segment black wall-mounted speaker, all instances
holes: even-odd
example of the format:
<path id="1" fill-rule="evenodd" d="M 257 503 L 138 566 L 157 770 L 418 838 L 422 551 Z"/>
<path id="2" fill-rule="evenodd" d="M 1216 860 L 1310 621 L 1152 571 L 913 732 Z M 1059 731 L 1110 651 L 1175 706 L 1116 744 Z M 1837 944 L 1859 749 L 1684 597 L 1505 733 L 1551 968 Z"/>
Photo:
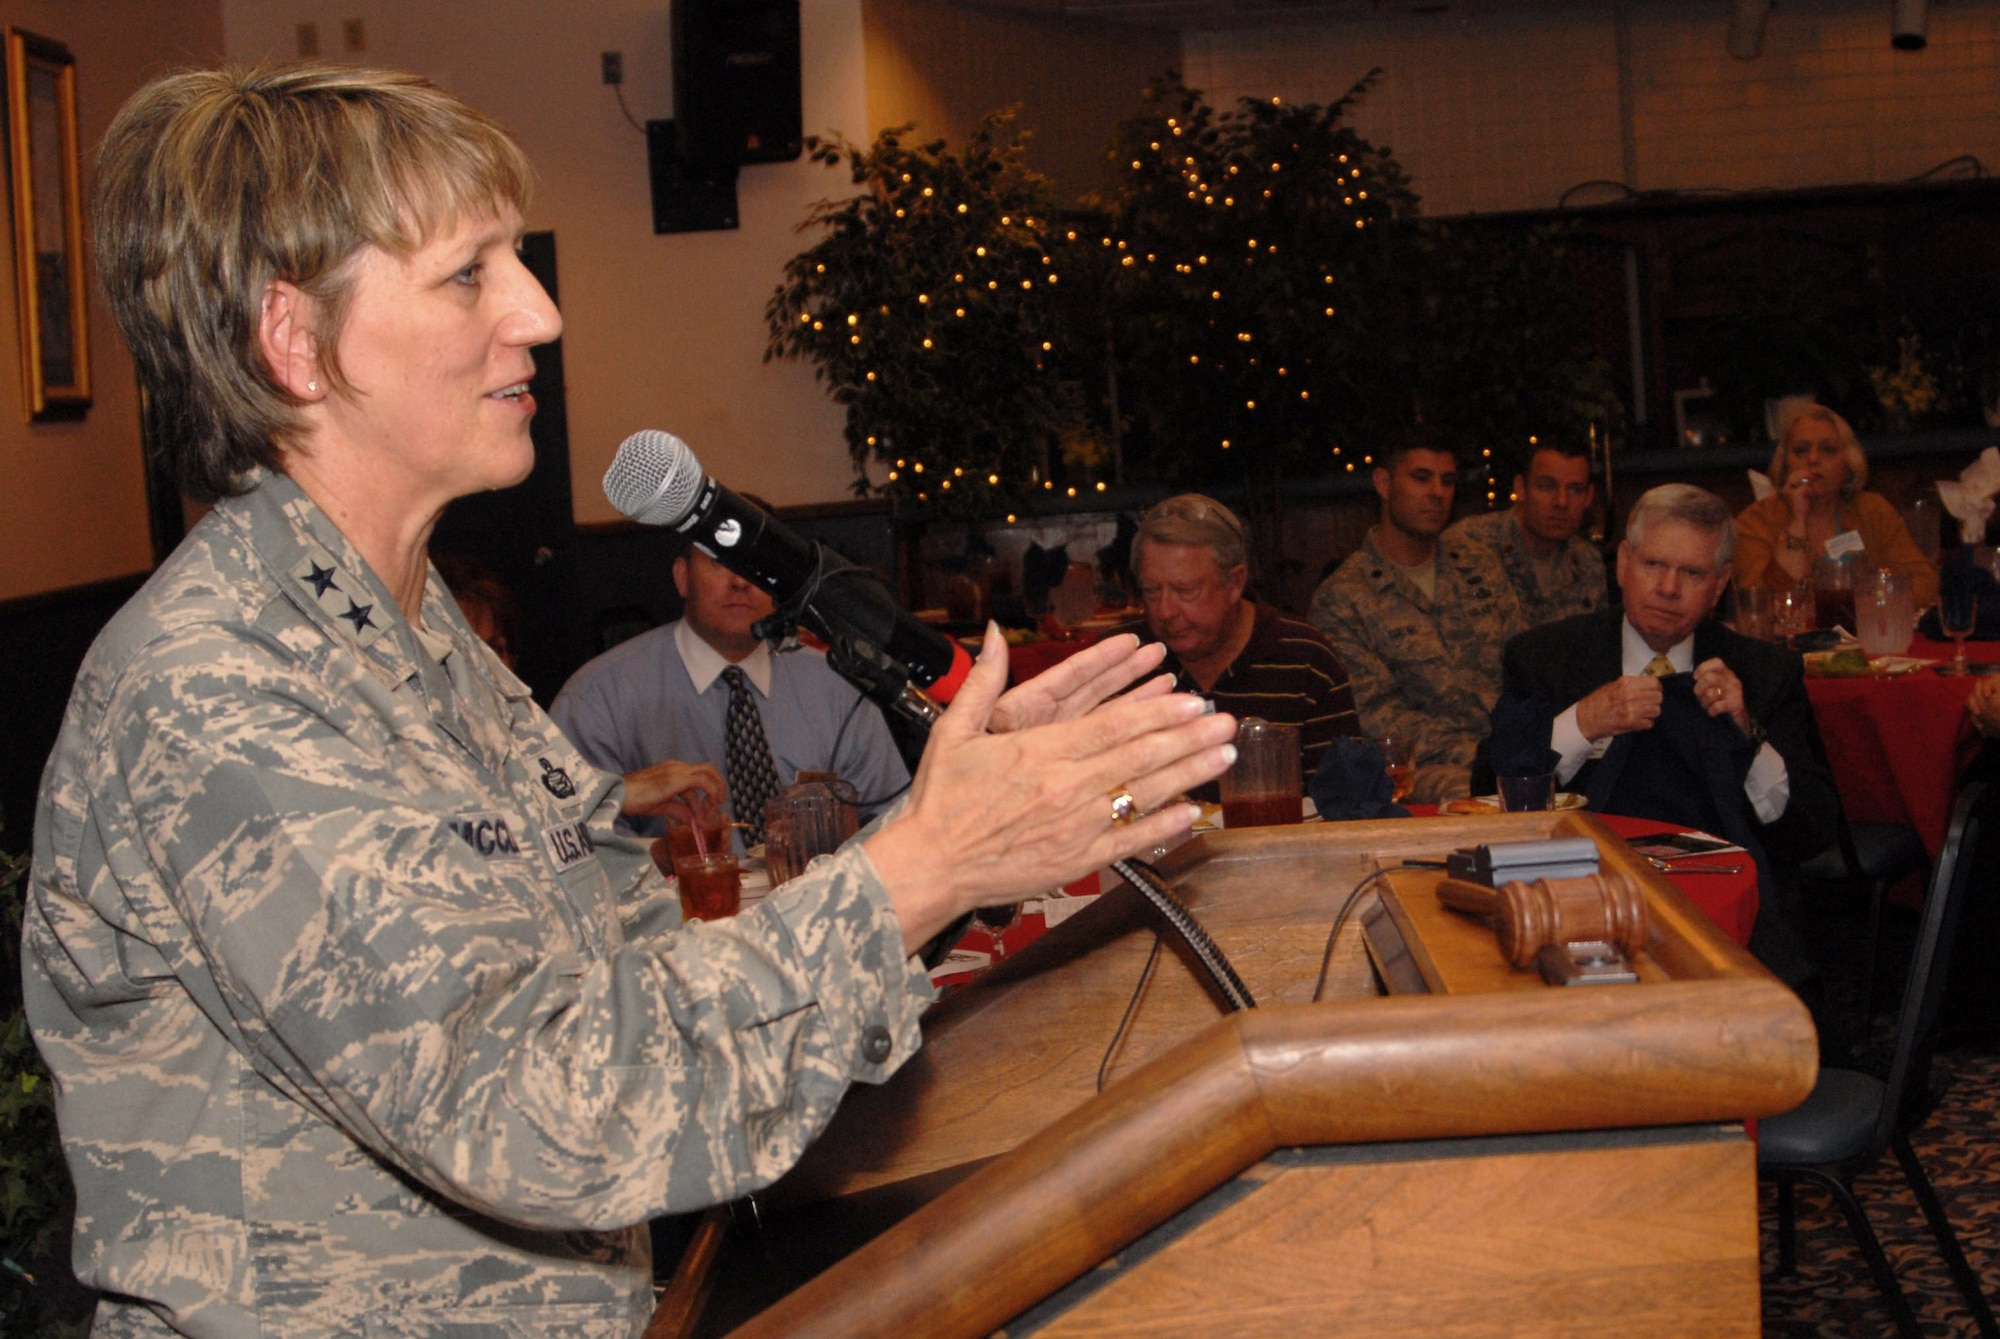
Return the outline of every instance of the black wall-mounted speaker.
<path id="1" fill-rule="evenodd" d="M 802 153 L 801 53 L 799 0 L 672 0 L 672 26 L 675 116 L 682 152 L 689 162 L 701 166 L 790 161 Z"/>
<path id="2" fill-rule="evenodd" d="M 739 222 L 736 186 L 739 168 L 733 163 L 716 166 L 700 166 L 689 162 L 682 153 L 674 120 L 650 120 L 645 124 L 655 234 L 664 234 L 737 229 Z"/>

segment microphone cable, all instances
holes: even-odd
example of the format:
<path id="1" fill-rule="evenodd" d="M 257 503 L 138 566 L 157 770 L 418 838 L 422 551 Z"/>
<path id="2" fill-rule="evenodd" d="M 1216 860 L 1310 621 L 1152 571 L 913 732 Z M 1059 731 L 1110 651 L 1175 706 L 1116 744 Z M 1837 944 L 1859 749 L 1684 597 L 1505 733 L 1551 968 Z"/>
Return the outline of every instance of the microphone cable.
<path id="1" fill-rule="evenodd" d="M 1213 941 L 1152 865 L 1134 856 L 1112 861 L 1110 867 L 1135 888 L 1169 924 L 1193 953 L 1203 972 L 1221 996 L 1226 1012 L 1256 1008 L 1256 1001 L 1222 951 Z"/>

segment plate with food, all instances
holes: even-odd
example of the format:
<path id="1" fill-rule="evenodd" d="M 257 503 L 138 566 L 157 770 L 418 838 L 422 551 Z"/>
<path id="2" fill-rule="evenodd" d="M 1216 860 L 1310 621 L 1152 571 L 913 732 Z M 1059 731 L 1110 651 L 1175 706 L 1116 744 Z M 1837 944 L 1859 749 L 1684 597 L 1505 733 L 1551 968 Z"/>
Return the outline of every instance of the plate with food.
<path id="1" fill-rule="evenodd" d="M 1803 656 L 1807 674 L 1815 677 L 1838 678 L 1892 677 L 1917 671 L 1940 662 L 1933 659 L 1896 655 L 1887 655 L 1869 659 L 1859 649 L 1849 648 L 1835 651 L 1809 653 Z"/>
<path id="2" fill-rule="evenodd" d="M 1497 794 L 1456 798 L 1439 805 L 1439 815 L 1456 816 L 1473 816 L 1506 812 Z M 1577 810 L 1587 808 L 1587 798 L 1579 792 L 1556 792 L 1551 807 L 1556 810 Z"/>

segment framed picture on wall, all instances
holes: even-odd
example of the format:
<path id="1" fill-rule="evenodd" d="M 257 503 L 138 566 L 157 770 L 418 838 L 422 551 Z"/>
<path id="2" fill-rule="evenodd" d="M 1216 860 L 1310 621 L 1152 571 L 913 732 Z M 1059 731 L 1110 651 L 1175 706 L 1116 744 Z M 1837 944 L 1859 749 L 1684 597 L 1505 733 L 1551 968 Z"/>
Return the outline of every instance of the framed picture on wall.
<path id="1" fill-rule="evenodd" d="M 80 417 L 91 403 L 84 252 L 76 112 L 75 61 L 66 45 L 9 27 L 6 31 L 6 104 L 24 399 L 29 421 Z"/>

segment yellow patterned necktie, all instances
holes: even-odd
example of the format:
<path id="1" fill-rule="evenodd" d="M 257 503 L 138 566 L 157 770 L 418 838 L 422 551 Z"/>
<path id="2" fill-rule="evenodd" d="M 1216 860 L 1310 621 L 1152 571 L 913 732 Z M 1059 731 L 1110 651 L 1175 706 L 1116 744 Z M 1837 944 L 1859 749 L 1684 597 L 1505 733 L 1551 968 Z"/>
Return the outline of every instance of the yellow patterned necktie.
<path id="1" fill-rule="evenodd" d="M 1658 678 L 1666 677 L 1675 673 L 1674 667 L 1668 657 L 1663 654 L 1656 654 L 1646 666 L 1644 672 L 1648 675 Z"/>

